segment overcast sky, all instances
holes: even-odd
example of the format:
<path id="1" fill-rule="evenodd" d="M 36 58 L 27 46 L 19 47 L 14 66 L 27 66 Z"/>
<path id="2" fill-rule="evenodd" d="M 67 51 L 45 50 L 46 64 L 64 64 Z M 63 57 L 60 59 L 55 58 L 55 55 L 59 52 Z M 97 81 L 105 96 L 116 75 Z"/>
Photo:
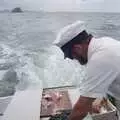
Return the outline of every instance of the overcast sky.
<path id="1" fill-rule="evenodd" d="M 91 11 L 89 12 L 93 11 L 97 11 L 96 12 L 100 11 L 105 12 L 120 12 L 120 0 L 0 0 L 0 9 L 8 9 L 6 8 L 10 9 L 14 7 L 19 6 L 23 8 L 23 9 L 36 10 L 42 10 L 40 9 L 47 11 Z"/>

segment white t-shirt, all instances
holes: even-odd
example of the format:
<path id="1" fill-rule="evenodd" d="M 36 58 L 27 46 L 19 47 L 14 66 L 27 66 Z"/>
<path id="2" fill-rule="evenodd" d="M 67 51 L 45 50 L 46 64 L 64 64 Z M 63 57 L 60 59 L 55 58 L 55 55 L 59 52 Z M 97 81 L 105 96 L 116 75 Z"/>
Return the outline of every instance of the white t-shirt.
<path id="1" fill-rule="evenodd" d="M 105 97 L 107 93 L 108 93 L 118 99 L 120 99 L 120 42 L 111 38 L 107 37 L 97 39 L 93 38 L 90 43 L 88 50 L 88 61 L 86 74 L 87 72 L 86 78 L 80 86 L 80 94 L 83 96 L 97 98 Z"/>

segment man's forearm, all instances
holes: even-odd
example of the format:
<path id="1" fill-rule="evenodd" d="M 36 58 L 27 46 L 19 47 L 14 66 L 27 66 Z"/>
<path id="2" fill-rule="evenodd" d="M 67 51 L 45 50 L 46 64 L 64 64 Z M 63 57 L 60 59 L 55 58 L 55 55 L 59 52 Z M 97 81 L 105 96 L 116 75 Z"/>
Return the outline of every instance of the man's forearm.
<path id="1" fill-rule="evenodd" d="M 81 96 L 75 105 L 72 111 L 72 112 L 69 117 L 69 120 L 81 120 L 86 116 L 88 112 L 92 112 L 92 102 L 96 99 L 92 98 L 84 97 Z"/>

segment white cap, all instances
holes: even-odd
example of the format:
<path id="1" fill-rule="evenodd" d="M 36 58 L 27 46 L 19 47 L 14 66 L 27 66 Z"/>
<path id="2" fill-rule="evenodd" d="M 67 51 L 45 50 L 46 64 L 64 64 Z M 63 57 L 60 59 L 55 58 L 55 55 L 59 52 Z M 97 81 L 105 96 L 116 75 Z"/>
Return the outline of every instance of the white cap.
<path id="1" fill-rule="evenodd" d="M 84 30 L 85 30 L 84 22 L 82 21 L 78 21 L 74 22 L 74 23 L 64 27 L 65 28 L 62 28 L 58 34 L 56 40 L 52 43 L 58 46 L 59 47 L 61 47 L 67 43 L 75 37 L 81 32 Z"/>

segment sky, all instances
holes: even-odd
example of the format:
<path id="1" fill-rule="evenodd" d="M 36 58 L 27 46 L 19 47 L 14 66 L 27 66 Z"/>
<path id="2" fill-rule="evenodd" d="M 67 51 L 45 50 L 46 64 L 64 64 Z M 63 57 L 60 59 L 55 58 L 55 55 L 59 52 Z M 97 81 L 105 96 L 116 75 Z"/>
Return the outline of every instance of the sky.
<path id="1" fill-rule="evenodd" d="M 85 12 L 83 11 L 88 12 L 120 12 L 120 0 L 0 0 L 0 9 L 13 9 L 11 8 L 19 6 L 22 7 L 24 9 L 29 10 L 33 10 L 37 11 L 41 10 L 54 12 L 55 11 L 80 11 Z"/>

